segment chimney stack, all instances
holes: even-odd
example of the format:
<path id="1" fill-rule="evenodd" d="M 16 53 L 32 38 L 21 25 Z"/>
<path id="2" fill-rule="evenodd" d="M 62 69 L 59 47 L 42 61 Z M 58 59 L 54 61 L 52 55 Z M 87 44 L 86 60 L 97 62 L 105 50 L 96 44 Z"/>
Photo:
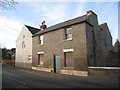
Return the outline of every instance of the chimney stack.
<path id="1" fill-rule="evenodd" d="M 98 21 L 97 14 L 95 14 L 92 10 L 88 10 L 90 11 L 87 11 L 87 16 L 89 17 L 88 20 L 89 21 L 91 21 L 89 23 L 95 26 L 98 26 Z"/>
<path id="2" fill-rule="evenodd" d="M 90 11 L 87 11 L 87 15 L 91 15 L 92 14 L 96 15 L 92 10 L 88 10 Z"/>
<path id="3" fill-rule="evenodd" d="M 44 20 L 41 24 L 43 25 L 40 25 L 40 29 L 43 30 L 48 27 L 45 25 L 45 21 Z"/>

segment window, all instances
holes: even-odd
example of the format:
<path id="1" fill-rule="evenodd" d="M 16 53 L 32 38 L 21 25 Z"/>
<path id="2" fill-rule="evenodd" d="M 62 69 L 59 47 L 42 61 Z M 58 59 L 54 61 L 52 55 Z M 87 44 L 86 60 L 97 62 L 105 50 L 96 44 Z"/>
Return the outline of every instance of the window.
<path id="1" fill-rule="evenodd" d="M 67 67 L 74 67 L 74 61 L 73 52 L 65 52 L 64 55 L 64 66 Z"/>
<path id="2" fill-rule="evenodd" d="M 43 37 L 45 36 L 41 35 L 40 38 L 40 44 L 43 45 Z"/>
<path id="3" fill-rule="evenodd" d="M 25 35 L 23 35 L 23 38 L 25 38 Z"/>
<path id="4" fill-rule="evenodd" d="M 22 44 L 22 48 L 25 48 L 25 42 L 23 40 Z"/>
<path id="5" fill-rule="evenodd" d="M 65 39 L 69 39 L 67 40 L 72 39 L 72 28 L 66 28 L 65 31 Z"/>

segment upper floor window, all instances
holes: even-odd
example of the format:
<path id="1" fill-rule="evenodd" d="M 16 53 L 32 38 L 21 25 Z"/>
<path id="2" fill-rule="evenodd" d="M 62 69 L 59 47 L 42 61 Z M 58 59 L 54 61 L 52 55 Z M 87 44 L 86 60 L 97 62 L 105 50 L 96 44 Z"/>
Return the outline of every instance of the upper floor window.
<path id="1" fill-rule="evenodd" d="M 25 35 L 23 35 L 23 38 L 25 38 Z"/>
<path id="2" fill-rule="evenodd" d="M 25 42 L 23 40 L 22 44 L 22 48 L 25 48 Z"/>
<path id="3" fill-rule="evenodd" d="M 72 28 L 70 27 L 71 28 L 66 28 L 65 31 L 65 39 L 69 40 L 72 39 Z"/>
<path id="4" fill-rule="evenodd" d="M 43 40 L 44 36 L 42 34 L 40 37 L 40 44 L 43 45 Z"/>

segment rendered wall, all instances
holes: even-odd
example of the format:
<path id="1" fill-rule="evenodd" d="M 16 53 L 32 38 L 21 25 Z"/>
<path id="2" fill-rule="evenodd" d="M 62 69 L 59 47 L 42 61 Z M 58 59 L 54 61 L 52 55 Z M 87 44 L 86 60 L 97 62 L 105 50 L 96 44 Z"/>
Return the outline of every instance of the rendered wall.
<path id="1" fill-rule="evenodd" d="M 20 67 L 27 68 L 31 68 L 32 60 L 33 59 L 29 60 L 28 57 L 30 54 L 32 57 L 32 36 L 31 38 L 32 34 L 28 31 L 30 30 L 26 30 L 28 29 L 24 26 L 22 30 L 19 35 L 19 36 L 16 42 L 16 57 L 15 66 Z M 23 40 L 25 43 L 25 48 L 22 48 L 22 44 Z M 25 36 L 23 39 L 23 34 Z"/>

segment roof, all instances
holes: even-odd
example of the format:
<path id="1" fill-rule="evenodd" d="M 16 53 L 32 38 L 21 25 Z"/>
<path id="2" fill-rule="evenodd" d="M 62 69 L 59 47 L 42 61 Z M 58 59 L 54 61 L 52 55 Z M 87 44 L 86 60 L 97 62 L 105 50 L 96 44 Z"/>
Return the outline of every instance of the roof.
<path id="1" fill-rule="evenodd" d="M 87 18 L 88 18 L 87 14 L 85 15 L 83 15 L 83 16 L 72 19 L 71 19 L 67 21 L 65 21 L 61 23 L 51 26 L 45 29 L 40 31 L 33 36 L 36 36 L 37 35 L 46 33 L 52 31 L 59 29 L 63 27 L 64 27 L 75 24 L 85 22 L 86 21 L 87 23 Z"/>
<path id="2" fill-rule="evenodd" d="M 25 25 L 28 29 L 33 35 L 40 31 L 41 30 L 36 28 L 26 25 Z"/>

